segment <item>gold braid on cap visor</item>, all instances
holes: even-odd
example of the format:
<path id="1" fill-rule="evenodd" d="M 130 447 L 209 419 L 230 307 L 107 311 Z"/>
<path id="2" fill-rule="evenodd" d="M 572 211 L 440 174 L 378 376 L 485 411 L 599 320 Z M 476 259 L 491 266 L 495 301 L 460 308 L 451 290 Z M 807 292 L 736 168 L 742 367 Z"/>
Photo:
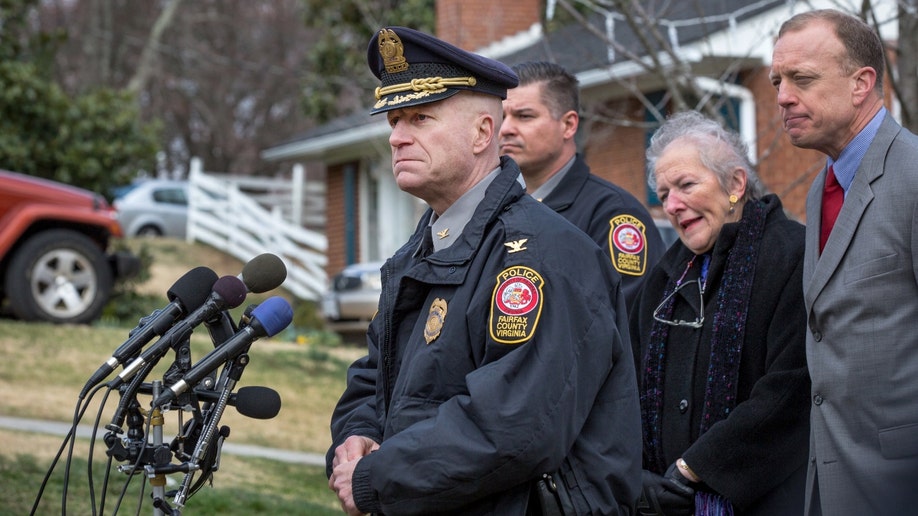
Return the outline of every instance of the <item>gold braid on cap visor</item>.
<path id="1" fill-rule="evenodd" d="M 378 100 L 387 95 L 407 91 L 413 91 L 417 92 L 426 91 L 443 90 L 452 86 L 474 86 L 478 83 L 475 77 L 460 77 L 452 78 L 432 77 L 430 78 L 414 79 L 407 83 L 403 83 L 382 87 L 377 87 L 375 91 L 375 97 Z"/>

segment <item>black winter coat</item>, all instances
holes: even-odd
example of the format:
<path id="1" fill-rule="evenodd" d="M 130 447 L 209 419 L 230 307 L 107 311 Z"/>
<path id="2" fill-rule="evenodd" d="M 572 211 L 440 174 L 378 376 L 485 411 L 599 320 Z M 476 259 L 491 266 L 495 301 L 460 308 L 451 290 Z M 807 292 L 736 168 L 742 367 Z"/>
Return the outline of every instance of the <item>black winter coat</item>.
<path id="1" fill-rule="evenodd" d="M 705 434 L 699 436 L 717 297 L 727 255 L 737 236 L 739 223 L 724 224 L 713 249 L 704 297 L 705 317 L 703 328 L 670 327 L 666 355 L 662 423 L 662 443 L 666 465 L 682 457 L 710 489 L 731 501 L 738 514 L 802 515 L 809 432 L 809 401 L 810 385 L 805 352 L 806 321 L 802 289 L 802 276 L 805 227 L 786 218 L 778 197 L 769 194 L 762 199 L 767 209 L 766 225 L 758 256 L 742 348 L 736 406 L 727 418 L 713 425 Z M 653 311 L 661 302 L 669 277 L 681 275 L 694 254 L 678 241 L 666 253 L 646 281 L 631 321 L 632 343 L 637 364 L 643 363 L 653 322 Z M 678 292 L 672 319 L 694 321 L 698 312 L 698 289 L 683 289 Z M 686 279 L 698 277 L 696 265 Z M 643 390 L 640 365 L 637 374 Z"/>

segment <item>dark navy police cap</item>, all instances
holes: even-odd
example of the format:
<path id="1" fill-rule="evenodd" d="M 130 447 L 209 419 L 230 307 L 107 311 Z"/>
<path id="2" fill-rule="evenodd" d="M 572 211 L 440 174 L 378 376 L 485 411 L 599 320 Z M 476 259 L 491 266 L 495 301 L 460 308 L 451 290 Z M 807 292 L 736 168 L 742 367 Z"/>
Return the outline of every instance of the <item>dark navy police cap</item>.
<path id="1" fill-rule="evenodd" d="M 466 90 L 490 94 L 505 100 L 507 89 L 518 86 L 518 77 L 509 67 L 499 62 L 461 49 L 420 31 L 402 27 L 386 27 L 378 31 L 371 40 L 368 47 L 368 65 L 381 84 L 375 91 L 375 104 L 371 110 L 371 115 L 395 109 L 443 100 L 462 90 Z"/>

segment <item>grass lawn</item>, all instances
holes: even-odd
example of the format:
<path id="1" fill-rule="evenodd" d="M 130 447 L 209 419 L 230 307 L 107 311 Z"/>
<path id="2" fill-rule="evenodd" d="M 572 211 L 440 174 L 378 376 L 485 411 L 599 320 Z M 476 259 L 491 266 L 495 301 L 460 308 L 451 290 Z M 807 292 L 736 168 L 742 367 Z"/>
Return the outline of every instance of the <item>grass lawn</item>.
<path id="1" fill-rule="evenodd" d="M 327 488 L 324 468 L 286 463 L 254 458 L 243 458 L 223 454 L 219 471 L 214 474 L 213 486 L 207 485 L 187 500 L 182 513 L 192 515 L 341 515 L 335 495 Z M 53 456 L 61 444 L 61 439 L 44 435 L 38 436 L 21 432 L 0 430 L 0 439 L 4 444 L 0 459 L 0 515 L 25 515 L 30 513 Z M 119 506 L 118 514 L 151 514 L 153 509 L 149 497 L 151 487 L 142 476 L 129 477 L 117 472 L 111 473 L 104 507 L 99 507 L 105 469 L 104 452 L 97 447 L 93 467 L 94 494 L 97 514 L 114 514 L 121 493 L 127 482 L 127 490 Z M 67 514 L 87 515 L 92 513 L 87 468 L 87 440 L 78 442 L 71 465 L 66 508 Z M 35 514 L 46 515 L 62 514 L 62 492 L 64 465 L 62 460 L 55 469 Z M 181 475 L 168 476 L 173 482 L 181 482 Z M 167 484 L 166 491 L 174 487 Z"/>
<path id="2" fill-rule="evenodd" d="M 328 424 L 332 410 L 345 385 L 346 366 L 365 351 L 361 347 L 292 342 L 280 337 L 255 341 L 249 353 L 251 360 L 237 386 L 262 385 L 277 390 L 283 403 L 279 415 L 271 420 L 246 419 L 229 406 L 220 422 L 232 430 L 227 442 L 324 454 L 329 444 Z M 59 326 L 0 319 L 0 411 L 0 415 L 71 423 L 80 392 L 89 376 L 127 339 L 130 329 L 98 326 Z M 310 515 L 341 514 L 336 498 L 327 486 L 323 467 L 224 454 L 212 485 L 207 485 L 185 502 L 184 514 L 254 515 Z M 106 447 L 101 438 L 107 431 L 100 428 L 92 458 L 92 495 L 88 473 L 89 439 L 77 439 L 69 472 L 67 514 L 92 515 L 94 499 L 96 514 L 113 514 L 126 483 L 126 493 L 118 509 L 119 514 L 151 514 L 150 485 L 141 474 L 128 481 L 128 476 L 111 468 L 103 509 L 100 505 L 107 466 Z M 40 486 L 64 437 L 0 429 L 0 515 L 29 515 Z M 220 274 L 238 274 L 242 265 L 218 256 L 219 263 L 206 261 L 216 254 L 196 245 L 166 241 L 154 268 L 155 279 L 141 287 L 163 294 L 183 273 L 198 265 L 207 265 Z M 36 514 L 61 514 L 65 463 L 63 457 L 52 473 Z M 92 426 L 98 417 L 102 428 L 109 422 L 119 399 L 114 391 L 102 406 L 104 389 L 92 398 L 80 424 Z M 214 348 L 203 326 L 192 335 L 191 348 L 193 363 Z M 178 411 L 165 412 L 164 441 L 170 442 L 179 429 Z M 146 380 L 159 379 L 176 357 L 170 350 Z M 169 482 L 181 482 L 183 474 L 168 475 Z"/>
<path id="3" fill-rule="evenodd" d="M 251 360 L 237 386 L 264 385 L 279 391 L 283 404 L 278 416 L 270 420 L 256 420 L 242 417 L 230 406 L 220 421 L 232 429 L 228 442 L 323 454 L 329 445 L 328 424 L 332 408 L 344 387 L 346 366 L 362 352 L 356 347 L 321 347 L 267 339 L 255 342 L 250 351 Z M 71 423 L 78 395 L 87 379 L 127 337 L 127 329 L 81 326 L 61 326 L 0 320 L 0 393 L 0 415 L 22 417 Z M 214 474 L 214 487 L 205 487 L 186 502 L 185 512 L 192 514 L 338 514 L 337 501 L 326 485 L 324 468 L 223 454 L 220 470 Z M 0 514 L 28 514 L 50 463 L 64 438 L 0 429 Z M 88 439 L 77 439 L 68 486 L 68 514 L 91 514 L 87 471 Z M 60 514 L 64 461 L 56 466 L 50 485 L 42 497 L 39 514 Z M 98 414 L 101 418 L 101 428 L 110 421 L 119 397 L 112 392 L 104 406 L 100 406 L 104 390 L 92 398 L 80 424 L 92 426 Z M 105 444 L 98 438 L 93 455 L 95 499 L 99 498 L 106 463 Z M 110 514 L 128 475 L 113 471 L 105 504 L 105 514 Z M 196 360 L 213 348 L 205 329 L 192 335 L 192 357 Z M 142 477 L 131 480 L 129 493 L 119 511 L 136 513 Z M 170 441 L 179 429 L 176 410 L 165 412 L 164 440 Z M 175 357 L 170 352 L 147 378 L 158 379 Z M 147 495 L 144 512 L 153 510 Z M 180 483 L 183 474 L 169 475 Z M 99 429 L 99 438 L 107 431 Z"/>

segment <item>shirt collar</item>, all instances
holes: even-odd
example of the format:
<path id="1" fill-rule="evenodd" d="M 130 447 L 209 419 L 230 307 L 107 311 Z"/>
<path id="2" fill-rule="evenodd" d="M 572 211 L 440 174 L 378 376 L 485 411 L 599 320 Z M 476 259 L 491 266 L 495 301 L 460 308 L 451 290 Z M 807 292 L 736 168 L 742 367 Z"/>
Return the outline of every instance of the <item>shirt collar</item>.
<path id="1" fill-rule="evenodd" d="M 454 243 L 461 234 L 463 229 L 473 216 L 478 205 L 484 198 L 487 188 L 497 176 L 501 169 L 497 167 L 456 201 L 439 217 L 434 213 L 431 219 L 431 227 L 434 252 L 448 247 Z"/>
<path id="2" fill-rule="evenodd" d="M 842 187 L 846 196 L 854 178 L 855 174 L 861 162 L 878 131 L 886 115 L 887 109 L 883 106 L 872 119 L 853 139 L 841 152 L 838 160 L 827 159 L 827 166 L 833 166 L 833 171 L 839 183 Z"/>

